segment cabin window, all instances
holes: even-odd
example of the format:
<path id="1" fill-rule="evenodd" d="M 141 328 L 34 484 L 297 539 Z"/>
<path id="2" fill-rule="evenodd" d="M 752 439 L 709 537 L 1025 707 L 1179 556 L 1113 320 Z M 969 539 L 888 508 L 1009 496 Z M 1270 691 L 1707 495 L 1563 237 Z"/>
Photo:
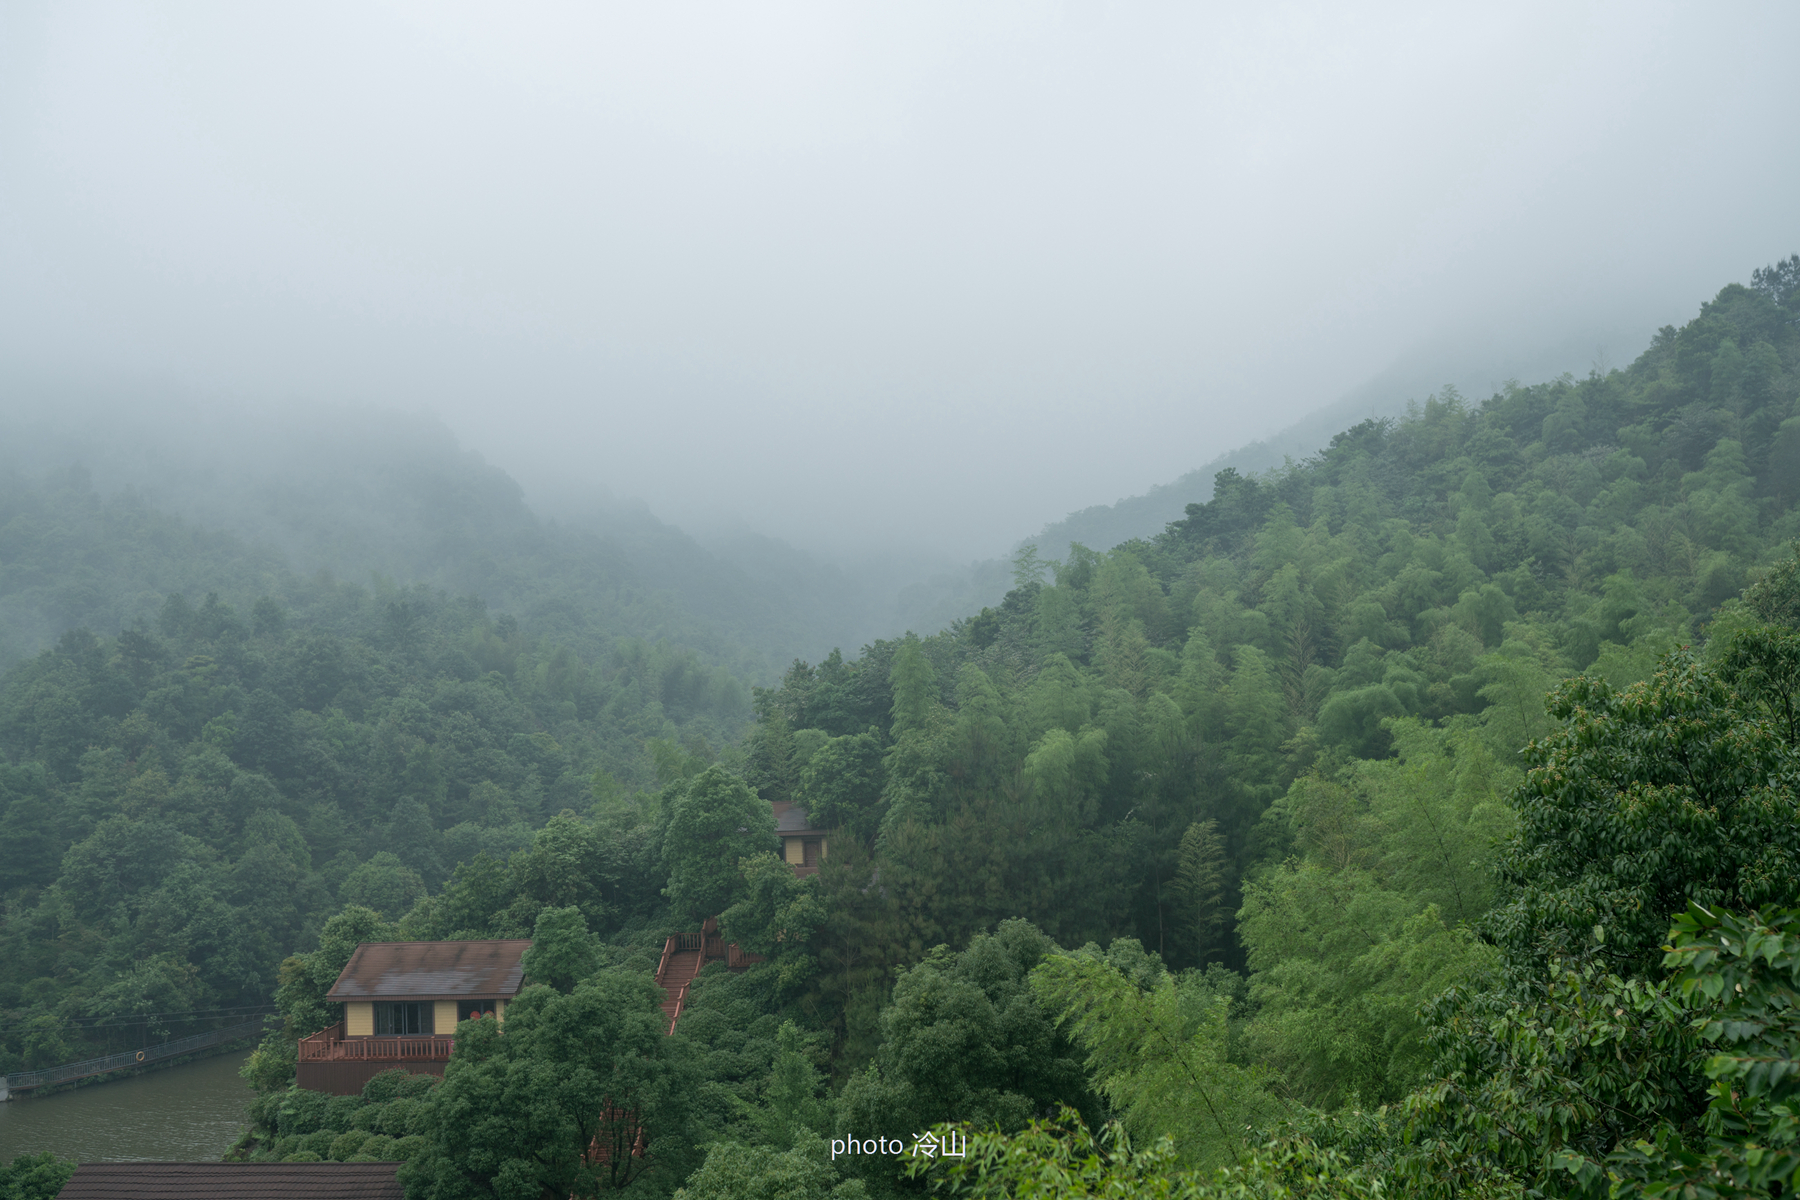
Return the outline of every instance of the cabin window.
<path id="1" fill-rule="evenodd" d="M 820 842 L 813 839 L 807 839 L 804 844 L 804 865 L 808 867 L 817 867 L 819 863 L 820 851 Z"/>
<path id="2" fill-rule="evenodd" d="M 433 1005 L 428 1002 L 375 1002 L 374 1007 L 374 1035 L 428 1035 L 434 1033 Z"/>

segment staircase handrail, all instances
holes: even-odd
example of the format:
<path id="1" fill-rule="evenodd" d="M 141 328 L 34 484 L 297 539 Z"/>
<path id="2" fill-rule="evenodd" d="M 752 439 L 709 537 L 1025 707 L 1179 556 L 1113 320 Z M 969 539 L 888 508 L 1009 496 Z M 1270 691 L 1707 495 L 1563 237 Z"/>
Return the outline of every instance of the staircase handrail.
<path id="1" fill-rule="evenodd" d="M 670 1018 L 667 1034 L 672 1036 L 684 1008 L 692 980 L 682 984 L 676 992 L 674 1002 L 674 1008 Z"/>
<path id="2" fill-rule="evenodd" d="M 676 938 L 672 934 L 667 940 L 653 978 L 660 987 L 663 983 L 667 966 L 675 950 Z"/>

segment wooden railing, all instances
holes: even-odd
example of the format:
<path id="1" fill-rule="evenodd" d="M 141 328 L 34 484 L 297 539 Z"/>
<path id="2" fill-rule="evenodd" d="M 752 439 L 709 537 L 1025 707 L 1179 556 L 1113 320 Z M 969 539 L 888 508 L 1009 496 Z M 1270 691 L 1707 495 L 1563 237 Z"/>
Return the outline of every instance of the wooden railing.
<path id="1" fill-rule="evenodd" d="M 670 1018 L 669 1026 L 666 1033 L 672 1035 L 684 1010 L 691 982 L 691 980 L 681 985 L 676 991 L 674 997 L 674 1005 Z"/>
<path id="2" fill-rule="evenodd" d="M 653 978 L 670 996 L 673 1002 L 668 1032 L 672 1034 L 685 1007 L 692 979 L 670 990 L 665 982 L 669 965 L 676 954 L 688 951 L 700 951 L 702 963 L 717 959 L 725 960 L 729 969 L 737 970 L 752 964 L 767 961 L 762 956 L 744 952 L 734 943 L 729 943 L 714 932 L 673 934 L 667 938 Z M 717 928 L 712 922 L 708 922 L 709 928 Z"/>
<path id="3" fill-rule="evenodd" d="M 449 1037 L 391 1036 L 347 1038 L 343 1036 L 343 1025 L 339 1023 L 301 1040 L 298 1044 L 298 1058 L 303 1061 L 371 1060 L 380 1061 L 447 1061 L 453 1052 L 454 1039 Z"/>
<path id="4" fill-rule="evenodd" d="M 653 975 L 653 980 L 660 985 L 664 977 L 668 962 L 675 951 L 676 939 L 673 935 L 667 939 L 657 967 Z"/>
<path id="5" fill-rule="evenodd" d="M 298 1040 L 298 1056 L 301 1060 L 314 1061 L 330 1058 L 329 1047 L 342 1043 L 344 1034 L 344 1024 L 339 1022 L 304 1038 Z"/>
<path id="6" fill-rule="evenodd" d="M 642 1126 L 638 1110 L 622 1110 L 613 1105 L 610 1096 L 603 1099 L 599 1126 L 585 1157 L 589 1165 L 610 1165 L 612 1158 L 612 1150 L 615 1145 L 628 1147 L 630 1156 L 639 1159 L 644 1158 L 647 1131 Z"/>

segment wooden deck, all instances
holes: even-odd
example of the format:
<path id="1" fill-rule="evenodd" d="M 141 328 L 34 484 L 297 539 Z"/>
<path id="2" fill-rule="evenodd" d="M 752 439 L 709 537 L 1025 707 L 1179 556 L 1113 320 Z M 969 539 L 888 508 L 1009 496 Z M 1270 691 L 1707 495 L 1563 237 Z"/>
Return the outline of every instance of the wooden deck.
<path id="1" fill-rule="evenodd" d="M 295 1083 L 303 1089 L 342 1095 L 358 1094 L 370 1079 L 384 1070 L 402 1068 L 413 1074 L 443 1075 L 454 1048 L 454 1037 L 394 1036 L 345 1038 L 341 1022 L 299 1041 Z"/>
<path id="2" fill-rule="evenodd" d="M 298 1041 L 298 1060 L 304 1062 L 349 1061 L 390 1061 L 395 1062 L 448 1061 L 454 1049 L 454 1038 L 447 1036 L 385 1036 L 348 1038 L 344 1036 L 342 1022 Z"/>

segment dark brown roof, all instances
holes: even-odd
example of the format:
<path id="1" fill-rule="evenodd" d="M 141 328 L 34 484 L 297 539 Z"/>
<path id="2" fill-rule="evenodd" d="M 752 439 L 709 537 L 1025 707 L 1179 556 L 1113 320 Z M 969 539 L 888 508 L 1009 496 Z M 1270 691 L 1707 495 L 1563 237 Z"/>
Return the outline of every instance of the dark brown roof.
<path id="1" fill-rule="evenodd" d="M 281 1163 L 138 1162 L 134 1163 L 82 1163 L 58 1195 L 58 1200 L 273 1200 L 404 1200 L 396 1174 L 399 1163 L 351 1163 L 347 1162 Z"/>
<path id="2" fill-rule="evenodd" d="M 510 998 L 520 990 L 523 974 L 521 956 L 533 944 L 527 939 L 465 941 L 360 943 L 326 997 L 335 1001 L 380 998 L 435 999 L 459 999 L 465 997 Z"/>
<path id="3" fill-rule="evenodd" d="M 823 832 L 812 828 L 807 811 L 792 801 L 772 801 L 772 808 L 776 821 L 777 834 L 787 834 Z"/>

